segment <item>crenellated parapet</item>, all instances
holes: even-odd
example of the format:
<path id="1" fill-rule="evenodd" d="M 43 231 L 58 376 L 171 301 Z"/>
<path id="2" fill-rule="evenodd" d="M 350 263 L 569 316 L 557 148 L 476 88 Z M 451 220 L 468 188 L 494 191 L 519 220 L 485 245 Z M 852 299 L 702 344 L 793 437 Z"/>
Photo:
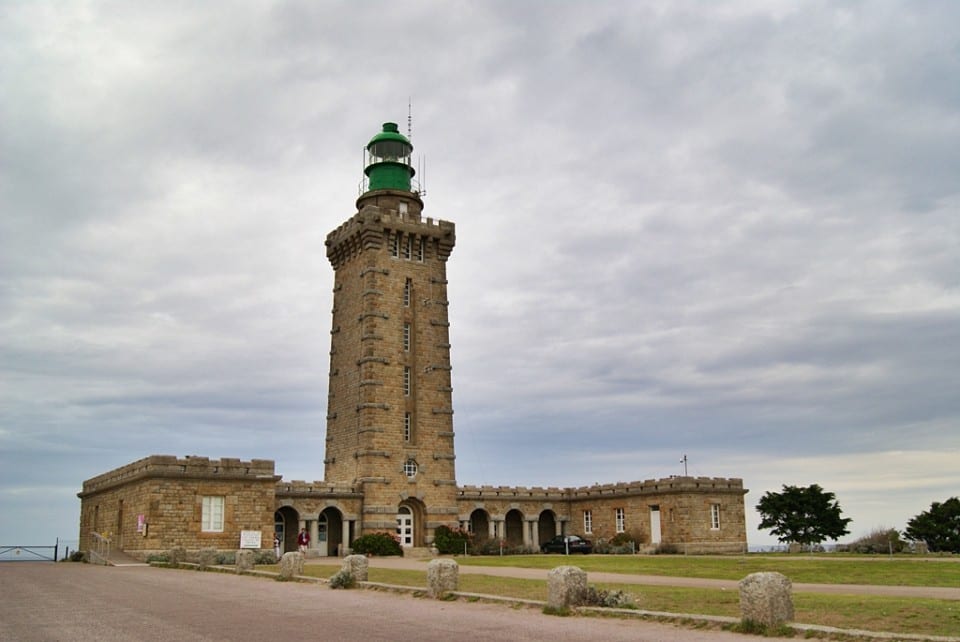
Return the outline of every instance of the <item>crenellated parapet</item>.
<path id="1" fill-rule="evenodd" d="M 188 456 L 183 458 L 167 455 L 152 455 L 84 481 L 82 485 L 83 490 L 77 495 L 81 498 L 94 493 L 104 491 L 137 480 L 154 478 L 232 480 L 242 479 L 264 481 L 281 479 L 274 472 L 275 464 L 273 460 L 256 459 L 245 461 L 235 458 L 210 459 L 206 457 Z"/>
<path id="2" fill-rule="evenodd" d="M 276 483 L 276 498 L 306 498 L 311 497 L 324 498 L 332 496 L 358 498 L 363 496 L 361 490 L 355 486 L 350 484 L 328 481 L 314 481 L 310 482 L 299 480 L 287 481 L 282 479 Z"/>
<path id="3" fill-rule="evenodd" d="M 421 217 L 419 211 L 403 211 L 385 206 L 366 204 L 352 217 L 328 234 L 326 241 L 327 256 L 335 270 L 363 251 L 381 250 L 391 237 L 398 234 L 427 241 L 434 249 L 437 258 L 442 261 L 446 261 L 455 245 L 455 224 L 451 222 Z"/>
<path id="4" fill-rule="evenodd" d="M 597 498 L 606 498 L 614 496 L 657 495 L 680 493 L 706 493 L 729 492 L 745 494 L 742 479 L 734 478 L 691 477 L 671 477 L 661 479 L 603 484 L 579 487 L 560 488 L 488 486 L 461 486 L 458 490 L 458 494 L 461 499 L 509 499 L 520 500 L 529 499 L 558 501 Z"/>

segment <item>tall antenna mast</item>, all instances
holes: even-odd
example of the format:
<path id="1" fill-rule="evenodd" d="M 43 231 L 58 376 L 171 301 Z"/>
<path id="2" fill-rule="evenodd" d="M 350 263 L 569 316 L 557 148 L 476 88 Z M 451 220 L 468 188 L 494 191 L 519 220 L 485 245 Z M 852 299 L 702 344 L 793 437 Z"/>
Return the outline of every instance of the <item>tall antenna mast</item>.
<path id="1" fill-rule="evenodd" d="M 408 97 L 408 131 L 407 136 L 408 140 L 412 140 L 412 98 Z"/>

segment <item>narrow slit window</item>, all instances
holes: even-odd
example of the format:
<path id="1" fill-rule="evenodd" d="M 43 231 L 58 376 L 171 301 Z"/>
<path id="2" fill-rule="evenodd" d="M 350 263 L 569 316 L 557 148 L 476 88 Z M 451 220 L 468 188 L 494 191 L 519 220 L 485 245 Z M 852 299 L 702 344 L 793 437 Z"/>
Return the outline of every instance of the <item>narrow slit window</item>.
<path id="1" fill-rule="evenodd" d="M 409 396 L 411 388 L 411 370 L 409 366 L 405 366 L 403 374 L 403 390 L 405 396 Z"/>
<path id="2" fill-rule="evenodd" d="M 402 342 L 404 351 L 410 351 L 411 327 L 409 323 L 403 323 L 403 329 Z"/>
<path id="3" fill-rule="evenodd" d="M 410 442 L 412 434 L 411 423 L 411 414 L 409 413 L 405 413 L 404 420 L 404 442 Z"/>

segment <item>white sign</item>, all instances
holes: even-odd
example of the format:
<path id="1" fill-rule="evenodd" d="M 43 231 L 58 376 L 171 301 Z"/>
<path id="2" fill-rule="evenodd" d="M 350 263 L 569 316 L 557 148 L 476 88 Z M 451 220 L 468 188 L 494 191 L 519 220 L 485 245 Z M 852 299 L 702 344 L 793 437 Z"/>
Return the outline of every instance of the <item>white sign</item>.
<path id="1" fill-rule="evenodd" d="M 250 531 L 242 530 L 240 536 L 240 549 L 257 549 L 261 548 L 261 539 L 262 535 L 261 531 Z"/>

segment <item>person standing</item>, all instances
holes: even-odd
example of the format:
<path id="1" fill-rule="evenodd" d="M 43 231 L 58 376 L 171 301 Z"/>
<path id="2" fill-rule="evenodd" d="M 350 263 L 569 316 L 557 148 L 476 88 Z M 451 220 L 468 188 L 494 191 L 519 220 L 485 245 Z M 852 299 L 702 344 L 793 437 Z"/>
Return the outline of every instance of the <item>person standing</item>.
<path id="1" fill-rule="evenodd" d="M 301 528 L 297 541 L 298 545 L 299 552 L 305 555 L 307 552 L 308 545 L 310 540 L 309 535 L 306 531 L 305 528 Z"/>
<path id="2" fill-rule="evenodd" d="M 280 546 L 281 542 L 279 534 L 275 532 L 274 539 L 274 547 L 276 559 L 279 560 L 280 558 Z"/>

